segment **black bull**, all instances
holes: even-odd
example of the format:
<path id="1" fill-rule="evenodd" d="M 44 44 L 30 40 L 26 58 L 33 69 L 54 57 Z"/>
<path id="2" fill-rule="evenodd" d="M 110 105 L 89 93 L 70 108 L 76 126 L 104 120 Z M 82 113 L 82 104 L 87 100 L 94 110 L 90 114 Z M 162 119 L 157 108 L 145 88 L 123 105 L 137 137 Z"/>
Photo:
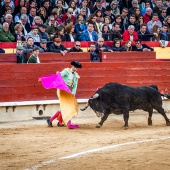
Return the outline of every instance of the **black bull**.
<path id="1" fill-rule="evenodd" d="M 170 126 L 170 122 L 166 115 L 164 110 L 162 107 L 162 100 L 161 95 L 157 89 L 156 85 L 151 86 L 131 87 L 126 85 L 115 83 L 108 83 L 95 92 L 95 94 L 89 99 L 87 104 L 85 108 L 80 110 L 84 111 L 89 105 L 99 117 L 100 115 L 101 117 L 101 121 L 95 126 L 97 127 L 101 127 L 106 119 L 108 118 L 109 114 L 113 113 L 116 114 L 123 114 L 123 116 L 125 124 L 125 128 L 128 128 L 129 111 L 133 111 L 137 109 L 141 109 L 148 112 L 149 114 L 148 121 L 148 125 L 152 125 L 152 119 L 153 109 L 157 110 L 165 119 L 167 125 Z"/>

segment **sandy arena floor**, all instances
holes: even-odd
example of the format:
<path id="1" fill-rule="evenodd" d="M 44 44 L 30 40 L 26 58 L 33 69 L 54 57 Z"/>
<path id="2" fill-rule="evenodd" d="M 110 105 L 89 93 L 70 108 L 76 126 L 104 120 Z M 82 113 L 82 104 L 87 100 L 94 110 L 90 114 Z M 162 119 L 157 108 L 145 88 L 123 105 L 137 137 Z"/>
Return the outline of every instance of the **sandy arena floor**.
<path id="1" fill-rule="evenodd" d="M 170 170 L 170 127 L 166 126 L 164 120 L 161 115 L 157 114 L 158 113 L 153 114 L 153 126 L 147 126 L 147 112 L 138 111 L 130 114 L 129 126 L 129 130 L 124 130 L 123 125 L 124 124 L 122 116 L 111 115 L 101 128 L 98 129 L 94 127 L 99 121 L 95 114 L 84 113 L 84 115 L 79 115 L 73 119 L 73 123 L 79 123 L 80 128 L 71 130 L 66 127 L 56 127 L 57 120 L 53 122 L 54 128 L 47 127 L 46 120 L 34 120 L 15 122 L 8 122 L 0 123 L 0 170 L 24 170 L 28 169 L 53 170 L 123 170 Z M 170 114 L 166 115 L 170 118 Z"/>

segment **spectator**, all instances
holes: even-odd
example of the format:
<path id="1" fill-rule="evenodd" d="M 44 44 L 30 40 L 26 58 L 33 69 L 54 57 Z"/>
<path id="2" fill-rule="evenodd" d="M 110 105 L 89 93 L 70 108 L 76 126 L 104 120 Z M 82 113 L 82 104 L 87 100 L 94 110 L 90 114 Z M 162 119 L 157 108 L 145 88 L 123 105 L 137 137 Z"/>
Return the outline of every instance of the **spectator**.
<path id="1" fill-rule="evenodd" d="M 138 40 L 135 40 L 135 46 L 132 47 L 132 51 L 154 51 L 153 48 L 150 47 L 145 44 L 141 44 L 141 40 L 140 39 L 136 39 Z"/>
<path id="2" fill-rule="evenodd" d="M 163 0 L 157 0 L 156 3 L 156 5 L 153 9 L 153 13 L 157 13 L 159 16 L 161 14 L 161 10 L 163 6 L 162 1 Z"/>
<path id="3" fill-rule="evenodd" d="M 132 0 L 132 6 L 129 10 L 129 15 L 134 14 L 135 7 L 136 9 L 138 6 L 138 0 Z"/>
<path id="4" fill-rule="evenodd" d="M 90 47 L 91 48 L 87 51 L 90 52 L 90 61 L 93 62 L 100 62 L 100 59 L 99 54 L 97 49 L 96 51 L 96 46 L 93 44 L 91 44 Z"/>
<path id="5" fill-rule="evenodd" d="M 21 19 L 21 15 L 23 14 L 27 14 L 27 8 L 25 7 L 21 7 L 20 12 L 15 15 L 14 20 L 15 23 L 20 21 Z"/>
<path id="6" fill-rule="evenodd" d="M 169 25 L 168 26 L 168 31 L 170 34 L 170 16 L 168 16 L 165 18 L 165 22 L 164 20 L 165 24 Z"/>
<path id="7" fill-rule="evenodd" d="M 85 23 L 87 21 L 88 17 L 86 14 L 87 13 L 87 9 L 84 7 L 80 9 L 80 15 L 82 15 L 84 19 Z"/>
<path id="8" fill-rule="evenodd" d="M 152 30 L 155 25 L 161 27 L 162 27 L 162 23 L 158 20 L 158 14 L 154 13 L 153 12 L 152 19 L 152 20 L 147 23 L 147 27 L 149 32 L 152 32 Z"/>
<path id="9" fill-rule="evenodd" d="M 164 19 L 165 21 L 167 11 L 165 10 L 167 9 L 163 8 L 162 7 L 161 12 L 159 16 L 159 20 L 160 20 L 163 26 L 164 23 Z"/>
<path id="10" fill-rule="evenodd" d="M 30 53 L 32 53 L 34 47 L 38 47 L 35 45 L 34 44 L 34 39 L 32 37 L 28 37 L 26 42 L 27 43 L 23 45 L 23 51 L 26 55 Z M 44 52 L 42 51 L 44 50 L 40 49 L 40 53 Z"/>
<path id="11" fill-rule="evenodd" d="M 33 52 L 31 56 L 29 58 L 27 62 L 28 63 L 40 63 L 40 61 L 39 56 L 38 58 L 39 52 L 40 52 L 38 47 L 34 47 L 32 52 Z"/>
<path id="12" fill-rule="evenodd" d="M 93 13 L 92 15 L 90 15 L 87 21 L 87 23 L 93 23 L 93 26 L 94 30 L 97 34 L 101 32 L 99 26 L 100 25 L 96 22 L 97 18 Z"/>
<path id="13" fill-rule="evenodd" d="M 15 36 L 14 34 L 15 38 L 15 42 L 20 41 L 26 41 L 25 37 L 22 31 L 23 29 L 23 28 L 21 24 L 16 24 L 14 28 L 15 32 Z"/>
<path id="14" fill-rule="evenodd" d="M 130 40 L 126 42 L 124 46 L 124 47 L 126 50 L 127 51 L 132 51 L 132 41 Z"/>
<path id="15" fill-rule="evenodd" d="M 77 23 L 76 22 L 76 20 L 74 16 L 73 15 L 73 9 L 72 8 L 68 8 L 67 13 L 63 14 L 62 17 L 62 22 L 66 22 L 67 19 L 72 19 L 73 20 L 73 24 Z"/>
<path id="16" fill-rule="evenodd" d="M 126 30 L 125 26 L 127 26 L 123 24 L 123 21 L 120 15 L 118 15 L 115 17 L 115 21 L 112 25 L 116 22 L 117 24 L 118 22 L 120 26 L 119 31 L 121 33 L 125 32 L 123 31 Z"/>
<path id="17" fill-rule="evenodd" d="M 129 29 L 125 31 L 122 36 L 124 42 L 125 41 L 129 41 L 127 40 L 136 41 L 134 40 L 138 39 L 138 35 L 136 31 L 134 31 L 134 27 L 135 26 L 131 25 L 127 28 Z"/>
<path id="18" fill-rule="evenodd" d="M 83 50 L 79 47 L 81 47 L 81 43 L 78 41 L 76 41 L 74 45 L 74 47 L 73 47 L 68 51 L 71 52 L 83 52 Z"/>
<path id="19" fill-rule="evenodd" d="M 46 11 L 47 16 L 50 16 L 52 11 L 52 7 L 50 7 L 50 0 L 44 0 L 43 3 L 42 7 L 44 7 Z"/>
<path id="20" fill-rule="evenodd" d="M 145 3 L 145 9 L 144 7 L 141 11 L 141 13 L 143 16 L 146 12 L 146 9 L 149 8 L 151 8 L 151 5 L 149 0 L 146 0 Z"/>
<path id="21" fill-rule="evenodd" d="M 135 20 L 139 19 L 138 18 L 141 14 L 141 13 L 139 8 L 135 8 L 134 10 Z"/>
<path id="22" fill-rule="evenodd" d="M 40 37 L 38 33 L 38 28 L 40 27 L 36 26 L 32 26 L 31 31 L 27 34 L 26 39 L 28 39 L 28 37 L 32 37 L 35 43 L 36 42 L 40 42 Z"/>
<path id="23" fill-rule="evenodd" d="M 74 0 L 71 0 L 69 3 L 69 8 L 72 8 L 73 10 L 73 15 L 76 17 L 78 13 L 78 8 L 77 10 L 76 4 Z"/>
<path id="24" fill-rule="evenodd" d="M 86 10 L 86 14 L 87 18 L 88 18 L 90 14 L 90 10 L 87 5 L 88 5 L 88 0 L 82 0 L 81 4 L 78 9 L 78 13 L 79 15 L 82 8 Z"/>
<path id="25" fill-rule="evenodd" d="M 66 37 L 64 33 L 65 32 L 63 26 L 59 25 L 61 26 L 57 27 L 57 30 L 55 35 L 60 38 L 62 42 L 66 41 Z"/>
<path id="26" fill-rule="evenodd" d="M 112 27 L 111 20 L 109 16 L 105 16 L 104 19 L 103 23 L 100 25 L 100 30 L 102 31 L 103 24 L 104 25 L 108 25 L 109 29 L 113 28 Z"/>
<path id="27" fill-rule="evenodd" d="M 104 13 L 104 17 L 107 16 L 111 19 L 111 23 L 113 23 L 115 19 L 115 16 L 112 12 L 112 8 L 110 6 L 106 6 L 105 12 Z M 99 11 L 98 9 L 97 11 Z M 102 14 L 102 13 L 101 12 L 101 14 Z"/>
<path id="28" fill-rule="evenodd" d="M 44 52 L 49 52 L 49 48 L 47 46 L 47 40 L 45 39 L 41 39 L 40 43 L 40 47 L 43 51 Z"/>
<path id="29" fill-rule="evenodd" d="M 41 19 L 43 22 L 44 23 L 46 23 L 46 21 L 48 18 L 46 11 L 44 7 L 40 7 L 38 11 L 37 10 L 38 15 Z"/>
<path id="30" fill-rule="evenodd" d="M 68 51 L 61 43 L 61 39 L 56 37 L 54 37 L 54 43 L 50 45 L 49 50 L 51 52 L 61 53 L 64 57 Z"/>
<path id="31" fill-rule="evenodd" d="M 115 22 L 112 26 L 112 28 L 109 32 L 110 34 L 109 35 L 109 39 L 110 41 L 114 41 L 115 38 L 120 39 L 122 39 L 122 36 L 119 30 L 120 30 L 120 24 Z"/>
<path id="32" fill-rule="evenodd" d="M 52 10 L 52 16 L 54 16 L 54 19 L 55 23 L 53 23 L 57 26 L 58 26 L 62 24 L 62 18 L 61 18 L 59 9 L 55 8 Z M 57 2 L 59 2 L 58 0 Z"/>
<path id="33" fill-rule="evenodd" d="M 21 16 L 21 20 L 17 23 L 20 23 L 22 25 L 23 29 L 22 31 L 25 37 L 31 30 L 30 25 L 28 23 L 28 18 L 26 14 L 22 14 Z"/>
<path id="34" fill-rule="evenodd" d="M 65 14 L 65 9 L 63 7 L 63 0 L 59 0 L 57 1 L 56 1 L 55 5 L 56 3 L 56 9 L 58 10 L 59 14 L 60 17 L 62 14 Z M 53 10 L 54 10 L 54 9 L 53 8 Z"/>
<path id="35" fill-rule="evenodd" d="M 143 15 L 144 19 L 144 23 L 146 24 L 151 20 L 152 16 L 152 9 L 150 8 L 146 8 L 146 13 Z"/>
<path id="36" fill-rule="evenodd" d="M 143 24 L 144 24 L 144 19 L 142 15 L 140 15 L 137 20 L 136 23 L 138 27 L 138 30 L 140 30 L 140 26 Z"/>
<path id="37" fill-rule="evenodd" d="M 50 37 L 50 40 L 53 40 L 53 38 L 56 32 L 57 28 L 57 26 L 53 15 L 52 14 L 49 18 L 49 20 L 46 25 L 47 25 L 46 31 Z"/>
<path id="38" fill-rule="evenodd" d="M 103 22 L 104 18 L 103 16 L 104 16 L 101 10 L 96 10 L 94 14 L 97 18 L 96 21 L 99 25 L 100 24 Z M 105 16 L 109 15 L 108 13 L 110 13 L 107 9 L 105 12 Z M 111 9 L 111 8 L 110 7 L 110 9 Z M 109 16 L 109 17 L 110 17 L 111 16 Z"/>
<path id="39" fill-rule="evenodd" d="M 120 15 L 120 9 L 119 9 L 117 0 L 113 0 L 110 5 L 110 6 L 112 9 L 112 14 L 116 16 L 119 15 Z"/>
<path id="40" fill-rule="evenodd" d="M 151 37 L 155 36 L 147 30 L 147 28 L 146 24 L 142 24 L 140 27 L 140 29 L 141 30 L 137 31 L 138 36 L 141 41 L 150 41 L 151 39 Z"/>
<path id="41" fill-rule="evenodd" d="M 23 51 L 23 46 L 22 45 L 18 45 L 16 48 L 16 51 L 17 63 L 26 63 L 27 61 L 26 62 L 26 57 Z"/>
<path id="42" fill-rule="evenodd" d="M 33 26 L 40 26 L 38 25 L 43 24 L 43 22 L 40 16 L 35 16 L 33 20 L 31 28 Z"/>
<path id="43" fill-rule="evenodd" d="M 1 47 L 0 49 L 0 53 L 5 53 L 5 49 L 4 51 Z"/>
<path id="44" fill-rule="evenodd" d="M 38 36 L 39 34 L 40 40 L 43 39 L 47 39 L 45 40 L 50 41 L 50 38 L 47 32 L 46 31 L 47 26 L 43 24 L 40 24 L 39 27 Z"/>
<path id="45" fill-rule="evenodd" d="M 138 26 L 136 22 L 136 19 L 134 14 L 131 14 L 129 18 L 128 25 L 125 26 L 126 30 L 129 26 L 129 25 L 133 25 L 135 29 L 135 31 L 138 31 Z"/>
<path id="46" fill-rule="evenodd" d="M 72 25 L 67 25 L 65 28 L 65 33 L 66 41 L 73 42 L 77 41 L 76 40 L 76 35 L 74 33 L 74 26 Z"/>
<path id="47" fill-rule="evenodd" d="M 99 52 L 106 52 L 110 49 L 109 48 L 108 46 L 104 44 L 104 39 L 103 38 L 99 38 L 97 42 L 97 44 L 95 44 L 96 49 L 95 47 L 95 49 Z"/>
<path id="48" fill-rule="evenodd" d="M 0 28 L 0 41 L 3 42 L 14 42 L 15 38 L 11 33 L 9 29 L 9 24 L 6 22 L 4 22 L 2 28 L 1 30 Z"/>
<path id="49" fill-rule="evenodd" d="M 159 41 L 160 39 L 160 32 L 161 28 L 159 26 L 155 25 L 153 28 L 152 32 L 154 36 L 152 37 L 152 41 Z"/>
<path id="50" fill-rule="evenodd" d="M 96 10 L 101 10 L 103 14 L 105 11 L 105 10 L 102 6 L 102 0 L 96 0 L 96 3 L 91 10 L 91 14 L 94 14 Z"/>
<path id="51" fill-rule="evenodd" d="M 126 51 L 126 49 L 122 46 L 121 45 L 121 40 L 119 39 L 115 39 L 113 42 L 113 45 L 110 50 L 109 48 L 110 53 L 111 52 L 118 51 L 123 52 L 121 51 Z"/>
<path id="52" fill-rule="evenodd" d="M 9 25 L 9 29 L 12 35 L 16 34 L 15 33 L 15 30 L 14 29 L 15 23 L 13 21 L 13 16 L 11 14 L 7 14 L 5 17 L 5 23 L 6 21 Z"/>
<path id="53" fill-rule="evenodd" d="M 165 24 L 161 27 L 163 28 L 160 30 L 160 40 L 170 41 L 170 32 L 168 30 L 168 26 L 169 25 Z"/>
<path id="54" fill-rule="evenodd" d="M 77 37 L 77 40 L 80 40 L 81 33 L 85 30 L 87 29 L 87 27 L 84 21 L 84 19 L 82 15 L 80 15 L 82 14 L 78 15 L 77 23 L 75 25 L 75 33 Z"/>
<path id="55" fill-rule="evenodd" d="M 104 38 L 104 41 L 109 41 L 109 33 L 110 29 L 108 25 L 103 25 L 102 32 L 102 38 Z"/>
<path id="56" fill-rule="evenodd" d="M 138 6 L 140 11 L 140 13 L 145 6 L 145 2 L 144 4 L 145 0 L 138 0 Z"/>
<path id="57" fill-rule="evenodd" d="M 28 22 L 30 25 L 31 26 L 34 18 L 36 15 L 37 9 L 34 7 L 33 6 L 30 10 L 30 12 L 28 16 Z"/>
<path id="58" fill-rule="evenodd" d="M 23 6 L 25 9 L 25 0 L 19 0 L 19 2 L 17 6 L 16 4 L 13 14 L 14 16 L 19 13 L 20 13 L 20 12 Z"/>
<path id="59" fill-rule="evenodd" d="M 93 23 L 88 23 L 87 28 L 87 30 L 83 31 L 80 37 L 80 40 L 83 41 L 97 41 L 98 39 L 97 33 L 94 31 L 93 32 L 94 27 L 93 29 Z"/>
<path id="60" fill-rule="evenodd" d="M 128 9 L 127 8 L 123 8 L 121 16 L 122 20 L 123 30 L 125 30 L 125 27 L 128 23 Z"/>

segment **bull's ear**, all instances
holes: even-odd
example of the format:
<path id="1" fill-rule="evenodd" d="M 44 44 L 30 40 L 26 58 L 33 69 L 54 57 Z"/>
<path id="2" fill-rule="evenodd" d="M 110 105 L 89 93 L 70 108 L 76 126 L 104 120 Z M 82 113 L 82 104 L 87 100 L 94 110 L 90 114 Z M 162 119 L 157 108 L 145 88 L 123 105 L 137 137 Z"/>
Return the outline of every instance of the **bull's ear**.
<path id="1" fill-rule="evenodd" d="M 94 99 L 99 97 L 99 94 L 97 92 L 96 95 L 95 93 L 91 99 Z"/>

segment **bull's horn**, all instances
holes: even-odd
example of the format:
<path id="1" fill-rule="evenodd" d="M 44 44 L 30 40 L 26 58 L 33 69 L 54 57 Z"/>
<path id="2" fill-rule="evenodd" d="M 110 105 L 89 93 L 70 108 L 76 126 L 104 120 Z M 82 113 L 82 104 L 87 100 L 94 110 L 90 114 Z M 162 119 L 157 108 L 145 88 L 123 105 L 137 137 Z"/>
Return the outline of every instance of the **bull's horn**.
<path id="1" fill-rule="evenodd" d="M 95 95 L 94 94 L 92 98 L 89 99 L 94 99 L 99 97 L 99 94 L 97 92 Z"/>

